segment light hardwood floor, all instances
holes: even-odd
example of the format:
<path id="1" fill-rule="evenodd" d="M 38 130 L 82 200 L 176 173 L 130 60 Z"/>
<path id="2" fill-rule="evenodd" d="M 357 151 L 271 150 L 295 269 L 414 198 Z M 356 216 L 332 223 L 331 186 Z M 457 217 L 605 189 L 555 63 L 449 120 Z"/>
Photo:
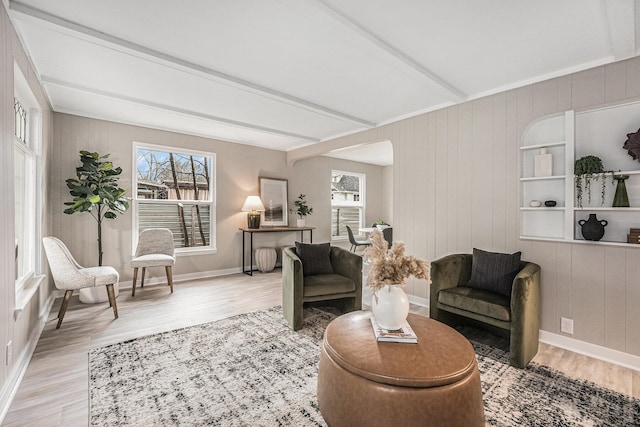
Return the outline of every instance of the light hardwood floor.
<path id="1" fill-rule="evenodd" d="M 55 321 L 60 300 L 56 301 L 27 371 L 3 424 L 5 426 L 88 426 L 88 350 L 94 348 L 138 337 L 216 320 L 281 304 L 281 272 L 277 270 L 270 273 L 257 273 L 252 277 L 240 274 L 175 284 L 175 293 L 170 295 L 168 286 L 156 285 L 137 290 L 135 298 L 130 296 L 130 290 L 122 290 L 118 299 L 119 319 L 115 320 L 108 304 L 81 304 L 74 295 L 60 330 L 55 329 Z M 588 379 L 614 390 L 640 398 L 640 373 L 543 344 L 534 360 L 560 370 L 573 377 Z M 429 309 L 412 305 L 412 311 L 426 315 Z"/>

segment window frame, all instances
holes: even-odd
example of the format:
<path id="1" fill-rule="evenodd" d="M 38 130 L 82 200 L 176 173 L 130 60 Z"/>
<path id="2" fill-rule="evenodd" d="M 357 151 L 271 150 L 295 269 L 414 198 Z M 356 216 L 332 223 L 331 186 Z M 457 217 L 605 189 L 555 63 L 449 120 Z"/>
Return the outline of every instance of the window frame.
<path id="1" fill-rule="evenodd" d="M 14 62 L 14 96 L 13 175 L 14 206 L 18 206 L 18 197 L 25 195 L 22 214 L 14 210 L 14 228 L 20 224 L 15 223 L 20 218 L 22 225 L 22 246 L 28 245 L 26 249 L 28 259 L 19 260 L 16 251 L 15 260 L 14 287 L 15 319 L 28 303 L 39 287 L 44 277 L 42 273 L 43 268 L 41 244 L 42 239 L 43 201 L 44 195 L 42 153 L 42 111 L 38 102 L 18 66 Z M 24 140 L 20 139 L 16 131 L 17 121 L 15 103 L 19 104 L 26 114 L 25 122 L 20 133 L 24 133 Z M 22 166 L 24 181 L 23 186 L 16 192 L 16 163 L 18 154 L 23 157 Z M 18 277 L 18 273 L 22 268 L 25 273 Z M 17 244 L 20 235 L 14 234 Z M 20 262 L 24 263 L 21 267 Z"/>
<path id="2" fill-rule="evenodd" d="M 199 246 L 175 248 L 175 252 L 176 256 L 183 256 L 200 254 L 205 253 L 209 254 L 213 253 L 217 253 L 216 194 L 217 194 L 216 188 L 217 180 L 216 173 L 217 169 L 216 158 L 216 153 L 186 148 L 134 141 L 132 144 L 132 175 L 131 206 L 133 214 L 132 223 L 132 255 L 134 254 L 137 246 L 139 233 L 139 206 L 141 202 L 164 204 L 175 204 L 181 201 L 166 199 L 144 199 L 138 197 L 138 177 L 137 156 L 139 149 L 162 152 L 192 155 L 196 155 L 210 158 L 211 162 L 211 169 L 209 172 L 209 200 L 198 200 L 197 204 L 209 204 L 209 241 L 207 246 Z M 194 200 L 188 200 L 185 203 L 193 204 Z"/>
<path id="3" fill-rule="evenodd" d="M 335 203 L 332 197 L 330 201 L 330 218 L 331 240 L 334 241 L 344 241 L 348 240 L 348 235 L 338 236 L 333 236 L 333 222 L 332 220 L 334 208 L 356 208 L 360 210 L 359 224 L 358 228 L 362 228 L 366 225 L 364 223 L 366 216 L 366 174 L 364 173 L 345 171 L 343 170 L 331 169 L 330 186 L 332 185 L 333 177 L 337 174 L 346 175 L 358 177 L 360 186 L 359 193 L 359 202 Z M 359 235 L 361 234 L 359 230 L 353 230 L 355 235 Z"/>

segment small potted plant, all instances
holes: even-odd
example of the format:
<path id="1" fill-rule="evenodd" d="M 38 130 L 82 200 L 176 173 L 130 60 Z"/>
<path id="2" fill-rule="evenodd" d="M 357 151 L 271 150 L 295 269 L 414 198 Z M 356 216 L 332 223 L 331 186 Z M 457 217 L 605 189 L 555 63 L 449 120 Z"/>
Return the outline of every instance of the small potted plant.
<path id="1" fill-rule="evenodd" d="M 306 224 L 306 216 L 311 215 L 314 209 L 308 205 L 306 199 L 306 195 L 300 194 L 297 200 L 294 201 L 295 209 L 290 209 L 291 213 L 298 215 L 297 224 L 298 227 L 304 227 Z"/>
<path id="2" fill-rule="evenodd" d="M 606 181 L 605 177 L 608 172 L 613 176 L 613 172 L 604 170 L 602 161 L 599 157 L 592 155 L 588 155 L 575 160 L 574 169 L 576 194 L 577 206 L 581 208 L 583 201 L 583 192 L 586 192 L 588 203 L 591 203 L 591 195 L 590 191 L 591 185 L 591 181 L 602 179 L 601 196 L 601 206 L 604 202 L 606 187 Z"/>
<path id="3" fill-rule="evenodd" d="M 377 229 L 381 231 L 387 228 L 391 226 L 383 220 L 377 220 L 374 225 Z"/>

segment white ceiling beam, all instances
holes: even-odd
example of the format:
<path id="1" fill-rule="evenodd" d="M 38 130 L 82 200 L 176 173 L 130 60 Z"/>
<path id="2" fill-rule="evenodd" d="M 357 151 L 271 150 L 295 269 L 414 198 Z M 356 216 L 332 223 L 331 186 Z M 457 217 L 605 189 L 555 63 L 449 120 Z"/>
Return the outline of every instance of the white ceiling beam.
<path id="1" fill-rule="evenodd" d="M 604 0 L 604 7 L 613 54 L 616 60 L 621 60 L 629 58 L 636 55 L 636 27 L 638 24 L 635 18 L 635 8 L 640 2 L 637 0 Z"/>
<path id="2" fill-rule="evenodd" d="M 358 34 L 384 52 L 420 74 L 428 80 L 434 83 L 443 95 L 452 101 L 457 102 L 461 102 L 467 99 L 467 95 L 462 91 L 446 80 L 422 65 L 369 30 L 324 0 L 308 0 L 312 4 L 316 5 L 318 9 L 322 11 L 352 31 Z"/>
<path id="3" fill-rule="evenodd" d="M 147 60 L 149 59 L 169 65 L 176 69 L 198 74 L 251 92 L 264 97 L 282 102 L 325 116 L 340 120 L 357 124 L 366 128 L 374 128 L 376 124 L 370 121 L 311 102 L 298 97 L 257 84 L 226 73 L 216 70 L 151 49 L 57 16 L 17 1 L 10 0 L 11 11 L 33 19 L 37 21 L 43 21 L 53 26 L 63 28 L 74 33 L 82 34 L 112 47 L 114 46 L 139 58 Z"/>
<path id="4" fill-rule="evenodd" d="M 137 98 L 95 89 L 56 79 L 42 76 L 41 81 L 46 86 L 56 86 L 93 95 L 114 99 L 134 104 L 198 118 L 227 125 L 274 135 L 298 139 L 315 143 L 322 141 L 318 138 L 279 130 L 244 122 L 219 117 L 160 103 L 151 102 Z"/>

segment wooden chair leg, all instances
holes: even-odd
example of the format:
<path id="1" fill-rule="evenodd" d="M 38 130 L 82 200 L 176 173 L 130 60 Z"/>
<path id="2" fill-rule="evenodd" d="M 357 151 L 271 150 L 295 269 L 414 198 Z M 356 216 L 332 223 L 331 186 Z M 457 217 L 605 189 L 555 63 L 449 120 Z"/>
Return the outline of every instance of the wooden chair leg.
<path id="1" fill-rule="evenodd" d="M 143 267 L 142 270 L 141 287 L 142 288 L 143 288 L 144 284 L 146 269 L 146 267 Z"/>
<path id="2" fill-rule="evenodd" d="M 58 320 L 57 324 L 56 329 L 59 329 L 63 320 L 64 316 L 65 316 L 68 305 L 73 292 L 73 290 L 66 290 L 58 315 Z"/>
<path id="3" fill-rule="evenodd" d="M 171 290 L 171 293 L 173 293 L 173 289 L 172 272 L 172 267 L 170 266 L 165 266 L 165 269 L 168 282 L 169 285 Z"/>
<path id="4" fill-rule="evenodd" d="M 134 268 L 133 282 L 132 287 L 132 296 L 135 296 L 136 282 L 137 281 L 138 267 Z"/>
<path id="5" fill-rule="evenodd" d="M 108 284 L 110 285 L 106 285 L 107 291 L 108 296 L 110 304 L 113 309 L 115 319 L 119 318 L 118 317 L 118 313 L 117 309 L 115 293 L 114 286 L 113 284 Z"/>

